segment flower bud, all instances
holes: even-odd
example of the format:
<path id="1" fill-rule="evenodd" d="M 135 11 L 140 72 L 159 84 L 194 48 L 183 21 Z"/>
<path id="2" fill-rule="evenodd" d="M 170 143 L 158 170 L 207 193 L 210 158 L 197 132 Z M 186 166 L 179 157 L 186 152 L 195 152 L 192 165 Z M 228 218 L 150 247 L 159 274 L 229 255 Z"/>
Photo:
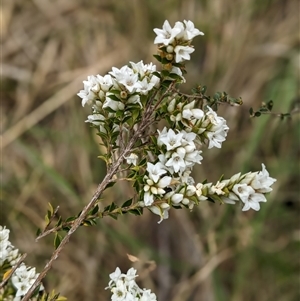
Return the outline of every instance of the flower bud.
<path id="1" fill-rule="evenodd" d="M 169 53 L 173 53 L 174 51 L 174 47 L 172 45 L 168 45 L 166 48 L 166 51 Z"/>
<path id="2" fill-rule="evenodd" d="M 120 96 L 122 99 L 126 99 L 127 97 L 127 92 L 126 91 L 122 91 L 120 92 Z"/>
<path id="3" fill-rule="evenodd" d="M 174 54 L 168 53 L 166 56 L 166 58 L 167 60 L 172 61 L 174 56 L 172 55 Z"/>

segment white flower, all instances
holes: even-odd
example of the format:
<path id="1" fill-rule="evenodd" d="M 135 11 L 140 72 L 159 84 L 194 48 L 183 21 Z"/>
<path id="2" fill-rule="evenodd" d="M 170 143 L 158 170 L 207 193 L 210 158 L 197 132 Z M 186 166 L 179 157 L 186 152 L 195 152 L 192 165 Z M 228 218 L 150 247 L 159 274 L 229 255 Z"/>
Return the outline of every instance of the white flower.
<path id="1" fill-rule="evenodd" d="M 193 22 L 189 20 L 189 21 L 184 20 L 184 23 L 186 27 L 184 33 L 184 39 L 188 40 L 192 40 L 195 36 L 202 35 L 204 35 L 205 34 L 194 27 L 194 23 Z"/>
<path id="2" fill-rule="evenodd" d="M 226 123 L 225 119 L 217 115 L 215 111 L 214 111 L 209 107 L 208 106 L 208 110 L 205 115 L 206 118 L 202 125 L 203 128 L 204 124 L 209 128 L 205 133 L 208 140 L 209 140 L 209 144 L 208 147 L 209 149 L 213 147 L 221 148 L 221 144 L 226 140 L 227 133 L 229 129 L 229 128 Z M 206 122 L 209 121 L 208 123 Z"/>
<path id="3" fill-rule="evenodd" d="M 88 119 L 84 122 L 88 122 L 93 124 L 97 126 L 100 126 L 98 125 L 102 124 L 103 121 L 105 121 L 105 117 L 103 115 L 99 114 L 94 114 L 92 115 L 88 115 Z"/>
<path id="4" fill-rule="evenodd" d="M 171 167 L 177 173 L 180 171 L 184 171 L 186 167 L 186 163 L 184 159 L 186 152 L 184 148 L 182 147 L 179 148 L 175 151 L 177 152 L 173 152 L 171 158 L 166 162 L 166 166 Z"/>
<path id="5" fill-rule="evenodd" d="M 85 106 L 85 104 L 91 105 L 95 100 L 97 97 L 97 93 L 98 93 L 100 89 L 100 85 L 97 80 L 97 77 L 93 76 L 88 76 L 88 80 L 87 81 L 83 81 L 84 87 L 84 89 L 80 91 L 77 95 L 81 98 L 82 98 L 82 106 Z"/>
<path id="6" fill-rule="evenodd" d="M 17 297 L 25 295 L 38 276 L 40 274 L 36 273 L 36 272 L 35 268 L 26 267 L 24 263 L 22 263 L 15 271 L 12 276 L 11 279 L 13 285 L 16 289 L 17 291 L 15 296 Z M 43 290 L 43 286 L 41 286 L 39 290 Z"/>
<path id="7" fill-rule="evenodd" d="M 228 196 L 227 197 L 222 195 L 221 198 L 224 203 L 229 204 L 235 204 L 237 200 L 238 201 L 240 200 L 237 196 L 237 195 L 232 192 L 229 192 Z"/>
<path id="8" fill-rule="evenodd" d="M 163 203 L 153 206 L 147 208 L 153 213 L 160 216 L 161 219 L 160 219 L 158 223 L 161 223 L 164 219 L 168 219 L 169 215 L 168 210 L 169 212 L 170 207 L 171 206 L 166 203 Z"/>
<path id="9" fill-rule="evenodd" d="M 136 74 L 128 72 L 128 73 L 123 73 L 121 78 L 120 76 L 118 82 L 125 86 L 127 90 L 131 93 L 134 93 L 136 89 L 136 84 L 138 80 L 138 74 Z"/>
<path id="10" fill-rule="evenodd" d="M 172 28 L 167 20 L 166 19 L 164 23 L 162 29 L 155 28 L 154 31 L 157 35 L 157 36 L 154 41 L 154 44 L 162 44 L 167 45 L 172 43 L 177 35 L 180 33 L 182 29 L 177 26 L 177 27 Z"/>
<path id="11" fill-rule="evenodd" d="M 250 186 L 246 184 L 235 184 L 232 189 L 234 193 L 238 196 L 245 205 L 244 206 L 242 210 L 243 211 L 249 210 L 251 208 L 256 211 L 260 210 L 260 206 L 259 202 L 266 202 L 266 199 L 264 195 L 260 193 L 256 193 L 254 189 Z"/>
<path id="12" fill-rule="evenodd" d="M 145 289 L 141 291 L 141 295 L 142 294 L 139 300 L 140 301 L 157 301 L 157 298 L 155 294 L 151 292 L 150 288 L 149 290 L 145 290 Z"/>
<path id="13" fill-rule="evenodd" d="M 120 269 L 118 266 L 115 271 L 109 275 L 109 276 L 111 280 L 110 280 L 108 285 L 109 285 L 110 288 L 111 286 L 111 285 L 119 280 L 122 274 Z"/>
<path id="14" fill-rule="evenodd" d="M 221 148 L 222 144 L 226 139 L 227 133 L 221 129 L 217 131 L 210 131 L 206 132 L 207 137 L 209 141 L 208 149 L 210 149 L 214 147 L 219 148 Z"/>
<path id="15" fill-rule="evenodd" d="M 158 162 L 155 164 L 153 164 L 149 162 L 147 162 L 147 169 L 146 169 L 149 174 L 149 178 L 150 178 L 155 182 L 153 183 L 157 183 L 160 178 L 160 176 L 166 173 L 167 171 L 165 169 L 163 164 L 159 162 Z"/>
<path id="16" fill-rule="evenodd" d="M 111 75 L 108 74 L 103 77 L 101 75 L 97 75 L 97 79 L 100 85 L 101 90 L 104 92 L 108 92 L 110 88 L 111 88 L 113 84 L 112 80 Z"/>
<path id="17" fill-rule="evenodd" d="M 180 76 L 182 80 L 181 82 L 183 83 L 187 82 L 186 81 L 180 68 L 178 67 L 172 66 L 172 68 L 170 72 L 171 73 L 176 74 Z"/>
<path id="18" fill-rule="evenodd" d="M 166 145 L 167 149 L 167 151 L 172 150 L 180 146 L 181 146 L 182 143 L 183 133 L 179 133 L 175 134 L 175 132 L 171 129 L 168 130 L 168 132 L 166 132 L 166 128 L 164 128 L 164 129 L 160 134 L 158 138 L 158 142 L 161 144 L 162 143 Z"/>
<path id="19" fill-rule="evenodd" d="M 137 164 L 138 156 L 136 154 L 132 153 L 127 157 L 125 157 L 127 164 L 133 164 L 135 167 Z"/>
<path id="20" fill-rule="evenodd" d="M 204 116 L 204 112 L 200 109 L 184 109 L 182 112 L 182 116 L 184 119 L 191 120 L 195 119 L 199 120 L 203 118 Z"/>
<path id="21" fill-rule="evenodd" d="M 250 185 L 258 192 L 263 193 L 267 193 L 271 191 L 272 191 L 272 188 L 270 187 L 275 181 L 276 183 L 276 179 L 269 177 L 269 174 L 267 170 L 266 169 L 264 164 L 262 164 L 262 171 L 258 172 L 255 176 Z"/>
<path id="22" fill-rule="evenodd" d="M 122 280 L 117 280 L 116 282 L 116 286 L 111 289 L 111 291 L 113 294 L 111 298 L 112 301 L 127 301 L 127 292 L 128 294 L 127 288 L 125 284 Z"/>
<path id="23" fill-rule="evenodd" d="M 103 109 L 105 108 L 109 108 L 113 110 L 113 111 L 124 110 L 125 106 L 121 101 L 116 101 L 112 99 L 108 96 L 112 95 L 108 93 L 104 103 L 103 105 Z"/>
<path id="24" fill-rule="evenodd" d="M 216 184 L 211 186 L 210 190 L 212 194 L 223 195 L 226 193 L 222 190 L 225 186 L 226 184 L 226 182 L 219 182 L 219 180 Z"/>
<path id="25" fill-rule="evenodd" d="M 195 49 L 194 48 L 189 46 L 185 46 L 177 45 L 174 50 L 175 54 L 176 54 L 175 58 L 175 62 L 178 63 L 186 60 L 190 60 L 190 54 L 194 52 Z"/>

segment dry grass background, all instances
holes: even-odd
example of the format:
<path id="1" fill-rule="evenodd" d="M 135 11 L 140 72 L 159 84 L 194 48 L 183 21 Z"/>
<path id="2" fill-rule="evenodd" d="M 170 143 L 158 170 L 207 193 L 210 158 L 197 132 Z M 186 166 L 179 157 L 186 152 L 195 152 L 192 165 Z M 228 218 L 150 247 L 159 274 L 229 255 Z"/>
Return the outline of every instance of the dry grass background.
<path id="1" fill-rule="evenodd" d="M 82 87 L 82 81 L 90 74 L 105 74 L 113 66 L 120 67 L 130 61 L 154 61 L 153 28 L 160 28 L 166 18 L 172 23 L 178 20 L 191 19 L 206 35 L 195 39 L 196 50 L 187 66 L 189 83 L 182 87 L 187 91 L 197 83 L 207 84 L 209 93 L 223 90 L 237 97 L 242 95 L 245 105 L 240 108 L 223 107 L 219 113 L 229 120 L 230 131 L 227 141 L 221 150 L 205 152 L 203 164 L 194 174 L 198 180 L 216 181 L 220 175 L 230 176 L 238 171 L 259 170 L 261 162 L 265 163 L 273 177 L 278 179 L 274 190 L 259 213 L 250 212 L 242 213 L 239 208 L 203 203 L 191 213 L 183 210 L 172 210 L 170 219 L 158 226 L 156 217 L 147 212 L 141 217 L 125 216 L 116 221 L 105 218 L 96 227 L 80 229 L 73 237 L 45 280 L 46 289 L 55 288 L 71 300 L 109 300 L 109 293 L 103 289 L 108 283 L 108 274 L 118 266 L 125 270 L 133 265 L 139 270 L 142 286 L 151 288 L 158 294 L 158 300 L 189 301 L 267 301 L 271 300 L 292 301 L 299 300 L 299 246 L 300 242 L 299 217 L 299 115 L 295 114 L 292 120 L 283 121 L 266 116 L 253 120 L 248 117 L 249 106 L 258 107 L 263 100 L 274 99 L 275 111 L 285 112 L 296 108 L 299 92 L 299 2 L 278 0 L 250 0 L 232 1 L 210 0 L 121 1 L 111 0 L 92 1 L 76 0 L 11 0 L 2 2 L 1 11 L 2 64 L 1 127 L 2 132 L 1 189 L 1 223 L 11 228 L 11 240 L 21 251 L 29 254 L 25 262 L 41 270 L 52 251 L 52 238 L 48 237 L 37 243 L 33 242 L 36 228 L 42 226 L 48 202 L 60 206 L 60 213 L 65 217 L 77 214 L 90 198 L 105 172 L 104 165 L 97 158 L 99 150 L 97 138 L 84 121 L 89 111 L 82 107 L 76 94 Z M 131 192 L 128 186 L 120 186 L 105 195 L 105 204 L 111 201 L 121 202 Z M 127 259 L 127 253 L 137 256 L 141 260 L 133 264 Z"/>

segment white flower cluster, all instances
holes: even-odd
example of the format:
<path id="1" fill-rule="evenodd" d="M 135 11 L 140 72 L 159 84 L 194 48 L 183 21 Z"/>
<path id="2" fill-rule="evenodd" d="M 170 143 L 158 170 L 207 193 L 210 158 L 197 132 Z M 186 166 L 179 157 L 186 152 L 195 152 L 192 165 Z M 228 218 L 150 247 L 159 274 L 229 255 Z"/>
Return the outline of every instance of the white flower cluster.
<path id="1" fill-rule="evenodd" d="M 276 182 L 276 179 L 270 177 L 268 172 L 264 164 L 262 164 L 262 171 L 258 172 L 250 172 L 246 174 L 241 177 L 240 173 L 232 177 L 232 179 L 227 181 L 221 181 L 222 185 L 226 186 L 229 184 L 237 182 L 232 188 L 230 192 L 229 197 L 224 197 L 222 198 L 225 203 L 233 204 L 237 201 L 242 201 L 243 205 L 242 211 L 246 211 L 251 208 L 256 211 L 260 210 L 260 202 L 266 202 L 265 194 L 272 191 L 271 185 Z"/>
<path id="2" fill-rule="evenodd" d="M 39 275 L 40 274 L 36 273 L 36 269 L 34 268 L 27 267 L 23 262 L 15 271 L 12 276 L 11 279 L 13 285 L 16 290 L 15 297 L 12 301 L 17 301 L 21 300 L 22 296 L 24 296 L 28 291 Z M 43 290 L 43 286 L 41 286 L 39 290 Z"/>
<path id="3" fill-rule="evenodd" d="M 180 22 L 176 22 L 174 27 L 172 28 L 167 20 L 166 20 L 163 25 L 162 29 L 155 28 L 154 31 L 157 35 L 154 41 L 154 44 L 160 44 L 163 46 L 167 60 L 171 61 L 174 59 L 176 63 L 180 63 L 186 60 L 190 60 L 190 54 L 194 52 L 194 48 L 190 44 L 193 38 L 199 35 L 204 35 L 204 33 L 195 28 L 193 22 L 184 20 L 184 23 Z"/>
<path id="4" fill-rule="evenodd" d="M 176 99 L 174 98 L 169 104 L 167 109 L 170 115 L 170 120 L 174 122 L 178 128 L 183 129 L 188 132 L 192 132 L 196 133 L 200 142 L 207 143 L 209 149 L 213 147 L 221 148 L 222 142 L 224 142 L 226 138 L 229 128 L 226 123 L 225 119 L 217 115 L 211 108 L 207 106 L 207 111 L 205 112 L 199 108 L 195 108 L 195 100 L 191 102 L 186 104 L 181 102 L 180 98 Z"/>
<path id="5" fill-rule="evenodd" d="M 4 296 L 13 294 L 13 301 L 20 301 L 22 297 L 27 293 L 33 283 L 39 275 L 34 268 L 27 267 L 23 262 L 14 272 L 4 288 L 0 293 L 0 298 Z M 0 226 L 0 250 L 1 248 L 0 257 L 0 269 L 4 271 L 9 271 L 18 261 L 20 257 L 19 251 L 13 246 L 9 240 L 9 236 L 10 230 L 5 227 Z M 44 289 L 41 284 L 40 291 Z"/>
<path id="6" fill-rule="evenodd" d="M 137 63 L 130 62 L 130 66 L 126 65 L 119 69 L 115 67 L 105 76 L 98 75 L 94 76 L 95 75 L 88 76 L 88 81 L 83 81 L 84 85 L 84 89 L 77 94 L 82 100 L 82 107 L 86 104 L 93 105 L 93 109 L 95 113 L 101 111 L 101 108 L 106 109 L 110 112 L 124 111 L 129 104 L 137 104 L 142 108 L 143 106 L 142 101 L 143 95 L 147 95 L 151 90 L 159 84 L 159 78 L 153 74 L 156 70 L 156 66 L 151 63 L 149 64 L 145 64 L 141 61 Z M 88 118 L 87 122 L 95 123 L 98 116 L 92 115 Z M 101 123 L 101 121 L 104 116 L 98 118 Z"/>
<path id="7" fill-rule="evenodd" d="M 144 200 L 140 202 L 141 206 L 145 206 L 155 214 L 160 216 L 160 222 L 169 216 L 168 212 L 171 207 L 187 207 L 191 209 L 201 201 L 207 200 L 222 202 L 220 203 L 234 204 L 240 200 L 243 205 L 242 212 L 251 209 L 258 211 L 260 208 L 260 202 L 266 202 L 265 194 L 272 191 L 271 185 L 277 180 L 268 176 L 270 175 L 262 163 L 262 171 L 258 172 L 252 172 L 242 175 L 239 173 L 226 180 L 219 181 L 215 184 L 211 183 L 195 183 L 194 179 L 190 176 L 191 170 L 187 169 L 181 176 L 175 177 L 171 176 L 175 174 L 173 169 L 176 163 L 170 168 L 158 161 L 155 165 L 147 163 L 146 175 L 144 177 L 145 184 L 144 187 Z"/>
<path id="8" fill-rule="evenodd" d="M 0 266 L 4 265 L 4 263 L 8 263 L 11 266 L 15 265 L 20 257 L 19 251 L 13 246 L 9 240 L 9 236 L 10 230 L 5 227 L 0 226 L 0 250 L 1 248 L 0 257 Z"/>
<path id="9" fill-rule="evenodd" d="M 114 301 L 157 301 L 156 295 L 149 290 L 143 289 L 140 288 L 135 281 L 135 278 L 139 275 L 135 275 L 137 271 L 133 268 L 129 269 L 126 274 L 122 273 L 118 266 L 115 271 L 109 275 L 111 280 L 110 280 L 107 288 L 105 289 L 110 289 L 112 293 L 111 300 Z"/>
<path id="10" fill-rule="evenodd" d="M 133 181 L 139 197 L 139 205 L 148 209 L 160 216 L 160 222 L 168 217 L 168 213 L 171 207 L 184 207 L 192 209 L 194 205 L 204 200 L 225 203 L 235 203 L 240 200 L 244 205 L 243 211 L 251 209 L 259 210 L 261 202 L 266 202 L 265 194 L 273 189 L 269 188 L 276 180 L 270 177 L 264 165 L 261 172 L 249 173 L 245 175 L 238 174 L 227 180 L 221 180 L 215 184 L 209 183 L 196 183 L 191 175 L 193 167 L 197 164 L 201 164 L 202 158 L 201 146 L 206 145 L 209 150 L 214 147 L 221 148 L 229 129 L 224 118 L 220 117 L 213 109 L 221 101 L 218 97 L 212 99 L 204 94 L 206 90 L 200 89 L 192 95 L 181 94 L 175 86 L 184 81 L 183 75 L 185 68 L 184 62 L 190 59 L 190 55 L 194 50 L 192 43 L 193 38 L 204 34 L 194 26 L 193 22 L 184 20 L 171 27 L 169 22 L 165 21 L 162 29 L 155 28 L 156 37 L 153 43 L 158 45 L 158 55 L 154 55 L 162 65 L 162 71 L 158 72 L 154 64 L 132 63 L 119 69 L 113 67 L 111 72 L 103 77 L 99 75 L 89 77 L 84 83 L 84 89 L 77 94 L 82 98 L 82 105 L 91 104 L 93 114 L 88 116 L 88 122 L 99 129 L 98 135 L 102 138 L 106 147 L 113 152 L 128 142 L 127 138 L 137 129 L 145 116 L 149 119 L 149 124 L 165 119 L 169 125 L 155 135 L 147 132 L 143 133 L 140 141 L 135 145 L 134 150 L 123 159 L 128 164 L 123 168 L 133 172 L 128 172 L 128 177 Z M 108 159 L 112 158 L 111 154 L 107 154 Z"/>

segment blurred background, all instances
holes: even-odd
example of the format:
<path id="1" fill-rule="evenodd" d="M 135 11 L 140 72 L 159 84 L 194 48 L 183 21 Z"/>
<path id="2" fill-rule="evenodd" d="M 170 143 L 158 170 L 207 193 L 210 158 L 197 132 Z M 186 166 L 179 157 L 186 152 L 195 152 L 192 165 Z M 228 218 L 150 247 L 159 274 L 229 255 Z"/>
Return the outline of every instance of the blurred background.
<path id="1" fill-rule="evenodd" d="M 277 179 L 273 190 L 259 212 L 242 212 L 238 206 L 223 206 L 204 202 L 191 213 L 185 210 L 171 210 L 169 219 L 158 225 L 158 217 L 147 212 L 141 217 L 126 215 L 116 221 L 107 217 L 91 228 L 79 228 L 43 282 L 49 291 L 54 288 L 70 300 L 110 300 L 110 294 L 105 289 L 109 280 L 108 275 L 118 266 L 125 272 L 131 266 L 137 267 L 141 286 L 150 288 L 158 295 L 158 300 L 188 301 L 267 301 L 271 300 L 292 301 L 300 300 L 300 273 L 299 136 L 299 23 L 299 2 L 295 0 L 250 0 L 232 1 L 210 0 L 148 0 L 89 0 L 11 0 L 2 2 L 1 10 L 2 68 L 1 120 L 2 142 L 0 222 L 11 230 L 10 240 L 22 253 L 27 252 L 26 264 L 41 270 L 53 252 L 53 237 L 47 237 L 35 243 L 35 229 L 43 226 L 48 202 L 59 207 L 62 217 L 76 215 L 89 200 L 105 173 L 105 165 L 96 157 L 100 154 L 99 139 L 85 122 L 89 107 L 82 108 L 80 99 L 76 95 L 83 86 L 82 82 L 90 74 L 106 74 L 114 66 L 119 68 L 130 61 L 156 62 L 152 56 L 156 51 L 153 28 L 161 28 L 165 18 L 173 25 L 176 21 L 191 20 L 206 36 L 194 38 L 195 51 L 187 67 L 187 83 L 181 87 L 186 93 L 197 84 L 207 84 L 209 94 L 225 91 L 235 97 L 241 96 L 245 102 L 242 107 L 222 107 L 218 113 L 226 119 L 231 130 L 222 148 L 203 152 L 204 161 L 193 175 L 198 181 L 216 181 L 223 173 L 226 178 L 238 172 L 261 170 L 261 162 L 265 163 L 272 177 Z M 274 100 L 274 113 L 294 112 L 292 119 L 282 120 L 275 116 L 264 116 L 254 119 L 249 118 L 249 107 L 259 108 L 262 101 Z M 130 193 L 130 187 L 122 185 L 105 193 L 103 206 L 113 201 L 120 204 Z M 138 257 L 139 261 L 131 263 L 126 254 Z"/>

